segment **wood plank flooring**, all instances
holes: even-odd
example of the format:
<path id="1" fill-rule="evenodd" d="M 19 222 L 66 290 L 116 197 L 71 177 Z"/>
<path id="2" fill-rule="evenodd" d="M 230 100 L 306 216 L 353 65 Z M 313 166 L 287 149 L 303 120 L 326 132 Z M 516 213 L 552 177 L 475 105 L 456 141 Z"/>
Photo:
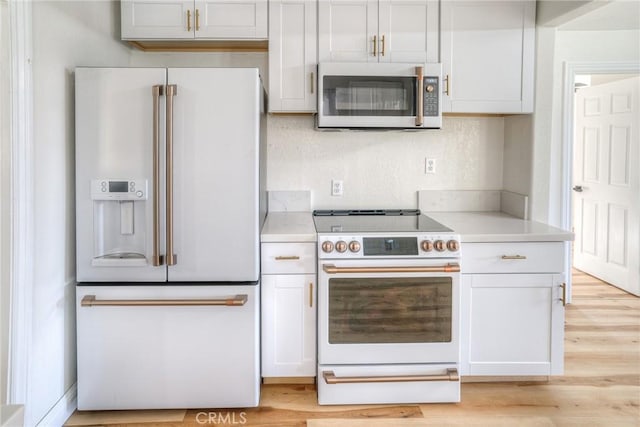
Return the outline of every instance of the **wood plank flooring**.
<path id="1" fill-rule="evenodd" d="M 487 426 L 640 426 L 640 299 L 578 271 L 573 272 L 573 301 L 566 309 L 565 338 L 565 375 L 551 378 L 545 382 L 462 383 L 462 402 L 457 404 L 317 406 L 315 389 L 313 385 L 263 385 L 260 407 L 242 410 L 187 410 L 181 421 L 175 420 L 175 412 L 167 411 L 166 421 L 160 422 L 162 411 L 156 411 L 148 421 L 123 412 L 117 418 L 118 412 L 76 412 L 69 420 L 69 425 L 150 426 L 178 427 L 183 426 L 222 425 L 320 427 Z M 78 422 L 80 415 L 85 418 Z"/>

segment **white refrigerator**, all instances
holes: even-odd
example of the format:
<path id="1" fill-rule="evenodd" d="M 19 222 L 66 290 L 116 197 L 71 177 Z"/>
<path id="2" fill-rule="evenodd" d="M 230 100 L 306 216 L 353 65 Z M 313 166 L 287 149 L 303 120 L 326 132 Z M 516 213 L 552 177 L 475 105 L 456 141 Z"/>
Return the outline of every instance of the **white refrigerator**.
<path id="1" fill-rule="evenodd" d="M 252 407 L 259 402 L 259 234 L 265 215 L 265 98 L 257 68 L 83 68 L 75 69 L 76 190 L 78 405 L 79 410 Z"/>

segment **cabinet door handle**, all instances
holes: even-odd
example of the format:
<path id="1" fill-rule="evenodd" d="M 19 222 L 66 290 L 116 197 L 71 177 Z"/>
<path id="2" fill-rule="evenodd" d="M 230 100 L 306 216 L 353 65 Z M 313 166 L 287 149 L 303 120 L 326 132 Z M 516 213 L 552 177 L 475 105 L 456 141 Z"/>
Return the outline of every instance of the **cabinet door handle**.
<path id="1" fill-rule="evenodd" d="M 310 75 L 310 90 L 311 94 L 314 94 L 314 72 L 311 72 Z"/>
<path id="2" fill-rule="evenodd" d="M 562 294 L 561 299 L 563 307 L 567 306 L 566 305 L 566 283 L 562 283 L 560 286 L 562 290 Z"/>
<path id="3" fill-rule="evenodd" d="M 377 48 L 377 37 L 375 34 L 373 37 L 373 54 L 374 58 L 376 56 Z"/>
<path id="4" fill-rule="evenodd" d="M 423 125 L 424 113 L 424 95 L 423 90 L 424 90 L 423 67 L 421 66 L 415 67 L 416 75 L 416 107 L 415 126 L 419 127 Z"/>
<path id="5" fill-rule="evenodd" d="M 309 306 L 312 307 L 313 307 L 313 282 L 310 282 L 309 285 Z"/>
<path id="6" fill-rule="evenodd" d="M 383 34 L 381 37 L 381 56 L 385 56 L 385 37 Z"/>
<path id="7" fill-rule="evenodd" d="M 298 256 L 277 256 L 276 255 L 275 260 L 279 261 L 292 260 L 298 260 L 301 258 Z"/>
<path id="8" fill-rule="evenodd" d="M 200 30 L 200 16 L 199 9 L 196 9 L 195 14 L 195 30 L 198 31 Z"/>
<path id="9" fill-rule="evenodd" d="M 501 259 L 506 260 L 523 260 L 527 258 L 526 256 L 518 255 L 502 255 Z"/>
<path id="10" fill-rule="evenodd" d="M 191 11 L 189 10 L 187 10 L 187 31 L 190 32 L 191 32 Z"/>
<path id="11" fill-rule="evenodd" d="M 448 97 L 450 94 L 450 89 L 449 91 L 450 81 L 450 76 L 448 75 L 446 75 L 444 81 L 445 79 L 445 93 Z"/>

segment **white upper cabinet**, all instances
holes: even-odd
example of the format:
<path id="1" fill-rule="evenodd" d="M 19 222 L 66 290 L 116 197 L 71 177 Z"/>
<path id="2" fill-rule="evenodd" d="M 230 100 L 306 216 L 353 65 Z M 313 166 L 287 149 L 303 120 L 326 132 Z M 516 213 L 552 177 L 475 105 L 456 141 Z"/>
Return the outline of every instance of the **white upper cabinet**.
<path id="1" fill-rule="evenodd" d="M 122 39 L 138 40 L 151 39 L 165 40 L 178 39 L 266 39 L 268 22 L 267 0 L 219 0 L 199 1 L 190 0 L 186 1 L 170 0 L 121 0 L 121 21 Z"/>
<path id="2" fill-rule="evenodd" d="M 316 70 L 317 66 L 317 0 L 270 0 L 269 5 L 269 112 L 316 112 L 317 106 Z"/>
<path id="3" fill-rule="evenodd" d="M 442 22 L 441 27 L 442 57 L 444 83 L 443 112 L 488 113 L 528 113 L 533 112 L 535 23 L 535 1 L 458 1 L 444 0 L 441 4 Z"/>
<path id="4" fill-rule="evenodd" d="M 438 62 L 439 4 L 438 0 L 321 0 L 318 6 L 318 21 L 319 29 L 318 54 L 320 62 Z"/>

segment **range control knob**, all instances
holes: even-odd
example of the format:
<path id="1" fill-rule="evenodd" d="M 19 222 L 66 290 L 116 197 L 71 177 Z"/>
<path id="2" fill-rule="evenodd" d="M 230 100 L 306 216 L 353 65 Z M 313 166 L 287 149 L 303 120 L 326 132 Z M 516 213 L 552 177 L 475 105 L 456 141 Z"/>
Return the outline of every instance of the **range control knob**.
<path id="1" fill-rule="evenodd" d="M 328 241 L 324 241 L 326 242 L 323 242 L 321 247 L 322 247 L 323 252 L 328 253 L 329 253 L 333 250 L 334 246 L 332 242 Z"/>
<path id="2" fill-rule="evenodd" d="M 421 243 L 421 249 L 426 252 L 429 252 L 433 250 L 433 243 L 429 240 L 423 240 Z"/>
<path id="3" fill-rule="evenodd" d="M 352 252 L 357 252 L 360 250 L 361 246 L 359 242 L 354 240 L 349 243 L 349 250 Z"/>
<path id="4" fill-rule="evenodd" d="M 347 250 L 347 243 L 343 241 L 338 241 L 337 243 L 336 241 L 335 247 L 338 252 L 343 253 Z"/>
<path id="5" fill-rule="evenodd" d="M 445 251 L 446 247 L 445 242 L 441 240 L 436 240 L 434 243 L 434 247 L 436 251 L 441 252 Z"/>
<path id="6" fill-rule="evenodd" d="M 449 240 L 446 245 L 448 250 L 451 251 L 455 252 L 459 250 L 459 242 L 455 240 Z"/>
<path id="7" fill-rule="evenodd" d="M 434 91 L 434 89 L 435 89 L 433 85 L 427 85 L 426 88 L 426 92 L 430 93 Z"/>

